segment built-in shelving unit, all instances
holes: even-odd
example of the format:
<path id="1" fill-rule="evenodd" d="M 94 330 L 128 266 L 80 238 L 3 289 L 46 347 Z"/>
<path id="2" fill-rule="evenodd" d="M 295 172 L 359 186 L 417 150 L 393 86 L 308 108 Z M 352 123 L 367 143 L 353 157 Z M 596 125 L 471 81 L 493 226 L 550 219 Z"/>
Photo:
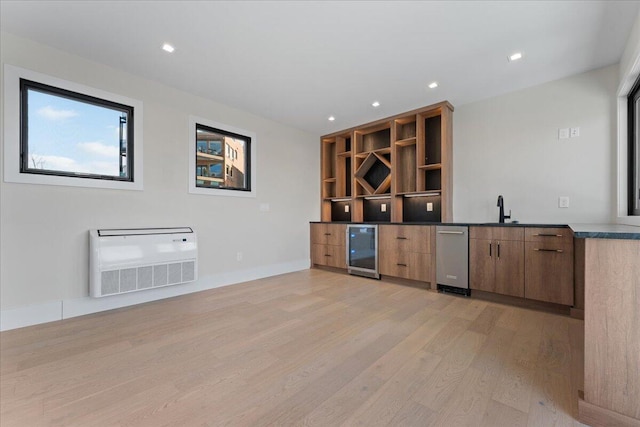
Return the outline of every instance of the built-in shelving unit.
<path id="1" fill-rule="evenodd" d="M 452 221 L 452 119 L 453 107 L 447 101 L 321 137 L 322 151 L 321 181 L 322 185 L 322 221 L 380 222 L 439 222 Z"/>

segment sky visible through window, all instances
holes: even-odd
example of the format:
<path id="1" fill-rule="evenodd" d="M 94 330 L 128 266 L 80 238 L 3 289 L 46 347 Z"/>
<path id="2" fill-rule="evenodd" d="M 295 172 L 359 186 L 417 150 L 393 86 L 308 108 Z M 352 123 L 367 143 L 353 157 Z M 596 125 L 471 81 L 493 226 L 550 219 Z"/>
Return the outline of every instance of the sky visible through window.
<path id="1" fill-rule="evenodd" d="M 113 176 L 120 176 L 119 163 L 120 118 L 123 112 L 29 89 L 28 96 L 28 168 Z M 126 139 L 126 124 L 123 130 Z"/>

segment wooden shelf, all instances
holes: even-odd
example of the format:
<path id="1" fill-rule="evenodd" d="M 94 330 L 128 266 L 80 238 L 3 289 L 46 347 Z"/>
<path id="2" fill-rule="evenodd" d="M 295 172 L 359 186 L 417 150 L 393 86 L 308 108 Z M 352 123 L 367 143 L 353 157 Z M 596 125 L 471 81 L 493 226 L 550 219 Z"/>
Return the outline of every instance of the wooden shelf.
<path id="1" fill-rule="evenodd" d="M 320 137 L 322 154 L 321 163 L 321 217 L 323 221 L 344 221 L 343 203 L 334 200 L 347 197 L 350 206 L 349 219 L 354 222 L 371 221 L 413 222 L 420 221 L 443 222 L 452 221 L 452 117 L 453 107 L 446 101 Z M 433 203 L 433 209 L 428 212 L 423 208 L 424 201 Z M 387 201 L 376 199 L 382 195 Z"/>
<path id="2" fill-rule="evenodd" d="M 396 193 L 397 196 L 403 196 L 404 198 L 417 197 L 423 197 L 436 196 L 441 195 L 441 190 L 431 190 L 433 191 L 416 192 L 412 192 Z"/>
<path id="3" fill-rule="evenodd" d="M 413 137 L 409 138 L 403 139 L 395 142 L 396 146 L 402 147 L 406 146 L 415 145 L 417 141 L 417 139 L 416 137 Z"/>
<path id="4" fill-rule="evenodd" d="M 418 169 L 428 171 L 433 170 L 437 170 L 442 169 L 442 165 L 441 163 L 437 163 L 435 164 L 431 164 L 418 166 Z"/>

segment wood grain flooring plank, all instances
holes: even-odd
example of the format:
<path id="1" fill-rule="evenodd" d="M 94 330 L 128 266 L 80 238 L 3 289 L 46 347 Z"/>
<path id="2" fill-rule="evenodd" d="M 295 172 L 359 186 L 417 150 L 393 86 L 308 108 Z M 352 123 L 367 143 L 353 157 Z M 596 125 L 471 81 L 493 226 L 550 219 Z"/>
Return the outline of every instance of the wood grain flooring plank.
<path id="1" fill-rule="evenodd" d="M 5 427 L 74 426 L 253 426 L 257 425 L 372 426 L 490 426 L 549 425 L 582 427 L 577 420 L 577 390 L 583 386 L 584 321 L 475 299 L 453 296 L 387 282 L 312 269 L 56 322 L 0 333 L 0 426 Z"/>

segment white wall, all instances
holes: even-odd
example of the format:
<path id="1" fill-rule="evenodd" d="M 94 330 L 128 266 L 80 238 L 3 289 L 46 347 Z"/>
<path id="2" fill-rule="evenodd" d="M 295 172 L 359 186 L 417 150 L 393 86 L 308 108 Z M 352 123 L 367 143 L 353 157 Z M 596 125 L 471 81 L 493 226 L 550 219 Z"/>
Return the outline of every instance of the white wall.
<path id="1" fill-rule="evenodd" d="M 498 222 L 497 195 L 504 195 L 506 212 L 511 208 L 514 219 L 527 223 L 569 223 L 612 222 L 616 212 L 615 173 L 616 90 L 618 83 L 618 67 L 615 65 L 482 101 L 457 107 L 454 114 L 454 221 Z M 558 128 L 580 127 L 580 137 L 558 140 Z M 565 209 L 558 208 L 558 196 L 570 196 L 570 207 Z"/>
<path id="2" fill-rule="evenodd" d="M 0 49 L 2 62 L 138 99 L 144 103 L 144 192 L 0 183 L 0 291 L 3 329 L 80 314 L 289 271 L 307 268 L 309 261 L 309 221 L 318 218 L 319 136 L 300 131 L 259 117 L 2 32 Z M 98 300 L 88 299 L 88 229 L 144 226 L 191 226 L 199 233 L 200 281 L 191 285 L 183 285 Z M 188 194 L 188 115 L 199 116 L 257 133 L 257 197 L 253 199 Z M 271 211 L 259 212 L 260 203 L 268 203 Z M 235 261 L 238 250 L 243 252 L 243 262 Z"/>

